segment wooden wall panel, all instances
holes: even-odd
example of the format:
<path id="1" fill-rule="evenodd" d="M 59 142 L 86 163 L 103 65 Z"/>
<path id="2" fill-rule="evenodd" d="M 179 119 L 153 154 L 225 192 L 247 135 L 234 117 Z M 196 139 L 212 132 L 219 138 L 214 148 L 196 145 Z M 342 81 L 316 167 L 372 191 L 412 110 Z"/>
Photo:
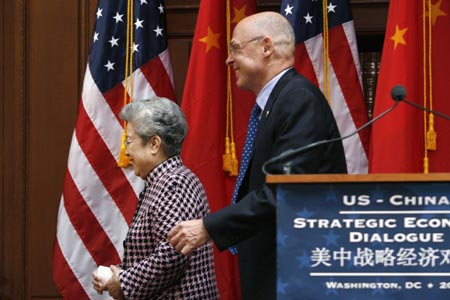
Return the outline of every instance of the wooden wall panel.
<path id="1" fill-rule="evenodd" d="M 3 41 L 0 45 L 0 97 L 3 105 L 4 92 L 4 76 L 3 71 L 5 67 L 4 60 L 4 50 L 3 52 L 5 37 L 4 39 L 5 34 L 4 19 L 3 17 L 0 22 L 0 41 Z M 4 122 L 0 122 L 0 145 L 2 145 L 0 148 L 0 191 L 2 194 L 0 199 L 3 200 L 4 182 L 3 178 L 5 177 L 4 160 L 5 159 L 3 146 L 6 142 L 4 138 Z M 3 238 L 0 238 L 0 300 L 2 299 L 2 290 L 4 289 L 5 283 L 3 259 L 3 247 L 4 243 Z M 4 221 L 3 215 L 4 209 L 4 205 L 3 201 L 0 201 L 0 237 L 3 237 L 5 234 L 5 229 L 3 225 Z M 4 107 L 0 104 L 0 112 L 1 120 L 3 120 L 4 112 Z M 4 16 L 4 6 L 0 4 L 0 16 Z"/>
<path id="2" fill-rule="evenodd" d="M 189 55 L 191 48 L 192 44 L 191 39 L 175 39 L 170 41 L 169 50 L 171 55 L 174 80 L 176 101 L 180 104 L 182 98 L 186 76 L 189 60 Z"/>
<path id="3" fill-rule="evenodd" d="M 352 11 L 354 18 L 355 25 L 356 31 L 358 35 L 384 35 L 387 19 L 387 12 L 389 1 L 385 0 L 375 0 L 369 1 L 359 0 L 351 1 Z"/>
<path id="4" fill-rule="evenodd" d="M 172 1 L 166 1 L 167 22 L 169 50 L 171 56 L 173 73 L 174 77 L 175 93 L 178 103 L 181 103 L 182 95 L 187 72 L 190 54 L 198 9 L 198 5 L 187 5 L 181 6 L 178 4 L 171 4 Z"/>
<path id="5" fill-rule="evenodd" d="M 0 294 L 2 300 L 26 299 L 27 291 L 25 284 L 27 283 L 25 246 L 26 242 L 26 196 L 27 192 L 26 185 L 26 115 L 25 88 L 26 78 L 24 70 L 25 64 L 24 49 L 25 31 L 24 24 L 26 7 L 23 0 L 2 1 L 2 13 L 1 17 L 2 27 L 2 66 L 0 70 L 2 74 L 1 113 L 1 136 L 2 144 L 1 159 L 2 177 L 1 194 L 2 233 L 0 237 L 2 252 L 0 270 Z"/>
<path id="6" fill-rule="evenodd" d="M 79 88 L 79 79 L 81 75 L 78 62 L 80 57 L 79 38 L 79 1 L 47 0 L 44 6 L 40 0 L 30 0 L 28 4 L 28 23 L 27 50 L 28 95 L 29 117 L 28 122 L 29 132 L 28 163 L 29 241 L 28 253 L 29 261 L 29 275 L 30 295 L 54 295 L 57 291 L 53 284 L 51 262 L 55 234 L 57 210 L 62 190 L 65 170 L 71 136 L 73 131 L 80 93 Z"/>

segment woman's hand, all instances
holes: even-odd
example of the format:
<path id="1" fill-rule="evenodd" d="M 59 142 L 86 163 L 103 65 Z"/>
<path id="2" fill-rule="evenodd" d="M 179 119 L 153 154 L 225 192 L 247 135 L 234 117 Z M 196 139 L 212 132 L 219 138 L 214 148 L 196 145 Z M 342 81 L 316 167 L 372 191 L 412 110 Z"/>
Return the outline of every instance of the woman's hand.
<path id="1" fill-rule="evenodd" d="M 117 267 L 113 265 L 110 266 L 110 267 L 113 273 L 112 277 L 105 284 L 109 293 L 112 298 L 119 300 L 125 300 L 124 294 L 123 294 L 118 276 L 119 276 L 120 269 Z"/>
<path id="2" fill-rule="evenodd" d="M 112 272 L 112 276 L 109 280 L 105 282 L 98 276 L 97 271 L 93 271 L 93 278 L 92 283 L 94 288 L 98 294 L 103 294 L 104 291 L 108 291 L 109 295 L 114 299 L 121 300 L 126 300 L 120 286 L 119 275 L 120 269 L 112 264 L 110 268 Z"/>

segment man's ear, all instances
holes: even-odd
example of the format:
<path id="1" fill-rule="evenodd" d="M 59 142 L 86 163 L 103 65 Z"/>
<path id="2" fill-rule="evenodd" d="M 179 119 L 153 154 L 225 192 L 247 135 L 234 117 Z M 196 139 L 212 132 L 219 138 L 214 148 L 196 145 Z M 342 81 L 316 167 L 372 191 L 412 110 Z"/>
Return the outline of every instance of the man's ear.
<path id="1" fill-rule="evenodd" d="M 273 53 L 274 49 L 274 44 L 273 40 L 269 37 L 268 38 L 267 36 L 262 39 L 263 45 L 263 53 L 265 57 L 267 57 L 271 55 Z"/>

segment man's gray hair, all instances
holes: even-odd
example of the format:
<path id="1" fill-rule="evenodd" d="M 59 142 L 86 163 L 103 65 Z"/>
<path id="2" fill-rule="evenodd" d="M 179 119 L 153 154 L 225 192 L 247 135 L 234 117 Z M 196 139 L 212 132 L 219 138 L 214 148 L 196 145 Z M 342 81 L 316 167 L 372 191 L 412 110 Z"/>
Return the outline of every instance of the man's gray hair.
<path id="1" fill-rule="evenodd" d="M 182 145 L 188 129 L 187 123 L 183 111 L 175 102 L 165 98 L 155 96 L 147 100 L 140 100 L 134 101 L 126 105 L 122 110 L 119 115 L 123 120 L 132 124 L 136 132 L 145 144 L 149 141 L 151 137 L 156 135 L 161 138 L 163 147 L 169 158 L 180 154 Z"/>
<path id="2" fill-rule="evenodd" d="M 255 17 L 253 20 L 253 25 L 254 35 L 262 36 L 266 35 L 270 36 L 276 45 L 281 45 L 280 49 L 282 53 L 287 56 L 293 56 L 295 49 L 295 35 L 294 30 L 289 22 L 285 17 L 278 13 L 272 12 L 264 12 L 251 16 Z"/>

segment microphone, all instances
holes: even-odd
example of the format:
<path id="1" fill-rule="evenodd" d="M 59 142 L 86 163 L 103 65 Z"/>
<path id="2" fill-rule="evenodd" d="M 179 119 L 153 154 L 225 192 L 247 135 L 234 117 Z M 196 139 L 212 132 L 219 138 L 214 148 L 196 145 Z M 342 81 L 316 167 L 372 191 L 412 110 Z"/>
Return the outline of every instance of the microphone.
<path id="1" fill-rule="evenodd" d="M 405 87 L 401 85 L 397 85 L 392 88 L 391 92 L 391 96 L 393 100 L 397 102 L 401 101 L 406 103 L 414 107 L 425 111 L 429 113 L 431 113 L 444 119 L 450 121 L 450 116 L 446 115 L 430 109 L 428 108 L 406 99 L 406 95 L 407 93 Z"/>
<path id="2" fill-rule="evenodd" d="M 400 99 L 394 99 L 395 103 L 385 111 L 363 125 L 353 132 L 345 136 L 317 141 L 295 149 L 290 149 L 285 151 L 279 155 L 272 158 L 266 161 L 262 166 L 262 170 L 265 175 L 271 175 L 267 168 L 272 165 L 286 161 L 283 167 L 284 174 L 290 174 L 290 164 L 292 159 L 297 155 L 322 145 L 335 142 L 344 140 L 356 134 L 362 130 L 383 117 L 394 109 L 398 104 Z M 399 98 L 402 94 L 400 92 L 396 92 L 396 98 Z M 403 87 L 404 92 L 406 97 L 406 91 Z"/>
<path id="3" fill-rule="evenodd" d="M 405 99 L 407 93 L 405 88 L 401 85 L 395 85 L 391 90 L 391 96 L 394 101 L 400 101 Z"/>

